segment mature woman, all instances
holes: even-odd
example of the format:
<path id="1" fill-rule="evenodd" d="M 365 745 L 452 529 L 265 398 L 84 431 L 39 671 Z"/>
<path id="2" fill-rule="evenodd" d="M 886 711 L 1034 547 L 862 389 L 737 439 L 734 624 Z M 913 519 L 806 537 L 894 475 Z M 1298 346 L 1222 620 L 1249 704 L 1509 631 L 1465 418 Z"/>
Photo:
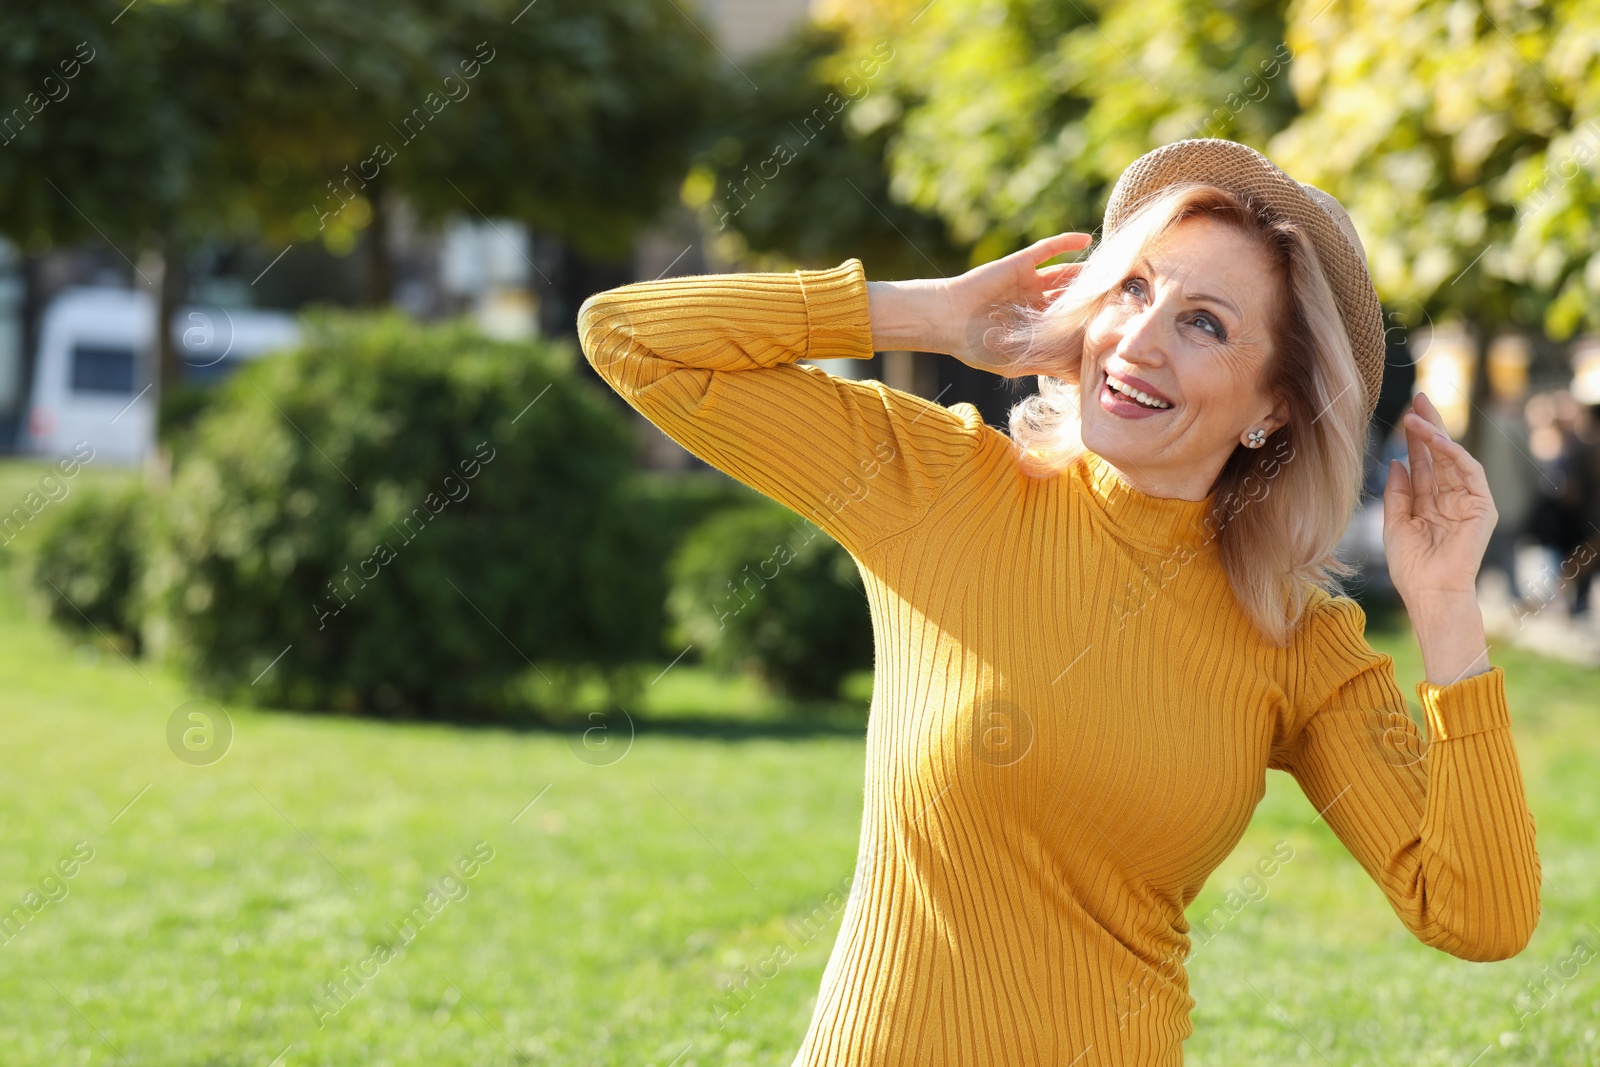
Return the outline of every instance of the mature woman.
<path id="1" fill-rule="evenodd" d="M 1040 266 L 1090 239 L 1066 233 L 947 281 L 867 282 L 857 259 L 830 270 L 697 277 L 628 285 L 590 298 L 579 318 L 590 362 L 634 407 L 704 460 L 810 518 L 852 552 L 866 584 L 876 641 L 858 874 L 797 1064 L 1177 1064 L 1190 1027 L 1185 908 L 1243 835 L 1271 767 L 1288 772 L 1419 940 L 1465 960 L 1503 960 L 1524 948 L 1538 919 L 1540 872 L 1499 669 L 1489 665 L 1473 580 L 1496 516 L 1479 465 L 1441 430 L 1438 412 L 1421 396 L 1404 420 L 1410 466 L 1392 465 L 1384 505 L 1388 564 L 1421 644 L 1426 742 L 1409 717 L 1389 659 L 1368 646 L 1361 608 L 1338 592 L 1335 545 L 1358 502 L 1364 438 L 1381 379 L 1383 324 L 1359 241 L 1340 205 L 1236 143 L 1200 139 L 1165 146 L 1132 164 L 1112 192 L 1100 245 L 1080 265 Z M 885 348 L 942 352 L 1001 375 L 1039 374 L 1041 391 L 1013 408 L 1009 436 L 986 425 L 968 403 L 947 408 L 871 381 L 849 381 L 797 360 L 869 356 Z"/>

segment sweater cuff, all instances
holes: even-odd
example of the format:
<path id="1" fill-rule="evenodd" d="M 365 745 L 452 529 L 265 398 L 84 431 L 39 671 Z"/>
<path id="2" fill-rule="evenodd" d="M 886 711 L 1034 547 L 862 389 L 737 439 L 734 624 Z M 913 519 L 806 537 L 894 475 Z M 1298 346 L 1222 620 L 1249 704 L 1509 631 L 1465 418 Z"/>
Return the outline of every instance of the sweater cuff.
<path id="1" fill-rule="evenodd" d="M 1510 726 L 1511 722 L 1505 695 L 1503 669 L 1492 667 L 1487 671 L 1444 686 L 1425 681 L 1418 683 L 1417 691 L 1432 741 L 1446 740 Z"/>
<path id="2" fill-rule="evenodd" d="M 853 258 L 837 267 L 823 270 L 800 270 L 796 272 L 802 290 L 808 319 L 808 343 L 805 359 L 852 358 L 869 359 L 873 354 L 868 297 L 863 267 L 859 259 Z"/>

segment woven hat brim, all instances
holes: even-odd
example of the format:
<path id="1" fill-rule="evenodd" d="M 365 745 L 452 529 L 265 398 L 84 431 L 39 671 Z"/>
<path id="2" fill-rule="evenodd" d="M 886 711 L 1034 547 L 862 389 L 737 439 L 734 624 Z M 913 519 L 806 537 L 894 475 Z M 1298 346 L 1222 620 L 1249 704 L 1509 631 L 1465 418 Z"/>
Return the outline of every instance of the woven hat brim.
<path id="1" fill-rule="evenodd" d="M 1316 251 L 1323 274 L 1332 291 L 1354 355 L 1369 421 L 1375 409 L 1382 380 L 1385 355 L 1382 310 L 1355 227 L 1336 200 L 1321 190 L 1296 182 L 1259 152 L 1245 145 L 1221 139 L 1194 139 L 1175 142 L 1149 152 L 1129 165 L 1116 182 L 1105 210 L 1104 233 L 1112 233 L 1150 198 L 1172 184 L 1192 182 L 1214 185 L 1247 198 L 1256 209 L 1275 221 L 1286 220 L 1302 228 Z"/>

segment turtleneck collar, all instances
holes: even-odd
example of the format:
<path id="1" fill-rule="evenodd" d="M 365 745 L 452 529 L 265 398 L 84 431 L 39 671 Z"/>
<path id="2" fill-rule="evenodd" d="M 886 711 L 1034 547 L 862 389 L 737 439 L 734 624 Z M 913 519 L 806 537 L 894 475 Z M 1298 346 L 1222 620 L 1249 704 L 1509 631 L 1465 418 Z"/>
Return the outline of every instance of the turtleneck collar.
<path id="1" fill-rule="evenodd" d="M 1154 550 L 1171 549 L 1185 542 L 1198 545 L 1209 537 L 1203 520 L 1217 503 L 1214 492 L 1201 501 L 1152 496 L 1132 486 L 1100 455 L 1085 449 L 1071 469 L 1071 474 L 1087 492 L 1100 517 L 1124 540 Z"/>

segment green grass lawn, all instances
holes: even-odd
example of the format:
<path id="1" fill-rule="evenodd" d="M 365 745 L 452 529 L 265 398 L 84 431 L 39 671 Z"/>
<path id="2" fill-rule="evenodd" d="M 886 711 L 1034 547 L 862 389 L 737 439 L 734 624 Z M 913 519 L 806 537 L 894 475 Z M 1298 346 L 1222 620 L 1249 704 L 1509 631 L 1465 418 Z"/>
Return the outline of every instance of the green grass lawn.
<path id="1" fill-rule="evenodd" d="M 459 728 L 227 709 L 236 734 L 224 759 L 190 766 L 167 747 L 168 719 L 195 695 L 173 674 L 51 629 L 24 608 L 20 574 L 27 535 L 0 561 L 0 902 L 8 907 L 41 886 L 60 861 L 93 853 L 0 951 L 0 1064 L 256 1065 L 788 1064 L 803 1034 L 838 920 L 805 937 L 796 925 L 850 881 L 861 812 L 863 719 L 833 718 L 808 727 L 785 718 L 746 683 L 723 683 L 681 664 L 652 686 L 632 746 L 596 754 L 570 733 Z M 1191 963 L 1196 1033 L 1185 1048 L 1187 1064 L 1467 1064 L 1600 1063 L 1600 959 L 1572 971 L 1578 941 L 1600 954 L 1600 830 L 1600 674 L 1502 649 L 1545 875 L 1543 922 L 1521 957 L 1489 965 L 1462 962 L 1416 943 L 1286 775 L 1274 774 L 1251 829 L 1191 910 L 1208 914 L 1248 868 L 1286 840 L 1295 856 Z M 724 988 L 782 946 L 796 955 L 720 1027 L 713 1018 Z M 1404 636 L 1374 638 L 1395 656 L 1408 694 L 1421 666 Z M 409 947 L 385 963 L 370 956 L 421 905 Z M 1518 992 L 1548 978 L 1540 1011 L 1519 1027 Z M 27 484 L 27 469 L 0 467 L 0 494 Z M 349 1002 L 314 1001 L 350 973 Z M 440 883 L 477 850 L 474 876 Z"/>

